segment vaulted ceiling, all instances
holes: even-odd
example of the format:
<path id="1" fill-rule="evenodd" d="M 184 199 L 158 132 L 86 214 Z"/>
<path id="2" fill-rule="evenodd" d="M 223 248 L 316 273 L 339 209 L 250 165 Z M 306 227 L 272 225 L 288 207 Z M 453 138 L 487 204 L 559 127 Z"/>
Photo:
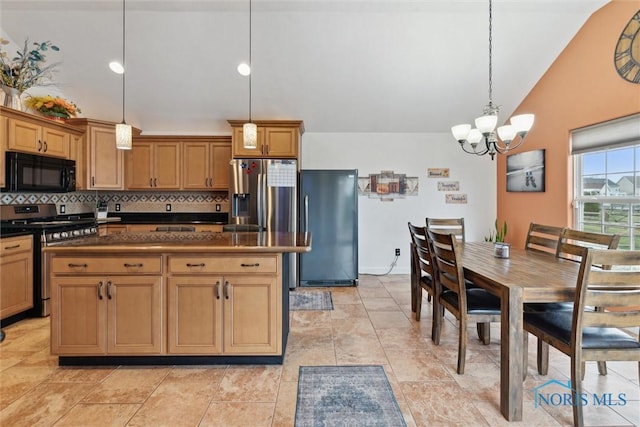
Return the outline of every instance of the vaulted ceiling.
<path id="1" fill-rule="evenodd" d="M 489 35 L 489 0 L 252 0 L 252 118 L 257 119 L 303 119 L 307 132 L 448 132 L 451 125 L 474 120 L 488 101 Z M 180 133 L 203 134 L 230 133 L 226 119 L 247 119 L 249 112 L 249 79 L 237 73 L 236 66 L 249 58 L 249 0 L 127 0 L 126 5 L 126 121 L 148 133 Z M 122 117 L 122 77 L 110 71 L 107 64 L 122 57 L 122 2 L 118 0 L 0 0 L 0 35 L 14 44 L 2 48 L 12 56 L 25 40 L 54 42 L 61 50 L 48 56 L 49 62 L 60 61 L 54 87 L 33 87 L 30 94 L 61 94 L 79 105 L 83 116 L 119 122 Z M 501 106 L 501 119 L 511 114 L 593 12 L 608 2 L 604 0 L 493 0 L 493 102 Z"/>

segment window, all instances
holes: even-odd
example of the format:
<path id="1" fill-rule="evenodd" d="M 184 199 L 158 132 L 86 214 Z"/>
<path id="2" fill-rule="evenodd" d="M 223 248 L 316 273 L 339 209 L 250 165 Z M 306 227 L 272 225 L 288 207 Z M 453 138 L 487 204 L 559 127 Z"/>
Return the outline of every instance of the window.
<path id="1" fill-rule="evenodd" d="M 577 229 L 588 231 L 620 234 L 621 238 L 618 248 L 629 250 L 640 250 L 640 139 L 630 143 L 602 149 L 575 154 L 575 198 L 574 202 L 575 214 L 574 222 Z"/>

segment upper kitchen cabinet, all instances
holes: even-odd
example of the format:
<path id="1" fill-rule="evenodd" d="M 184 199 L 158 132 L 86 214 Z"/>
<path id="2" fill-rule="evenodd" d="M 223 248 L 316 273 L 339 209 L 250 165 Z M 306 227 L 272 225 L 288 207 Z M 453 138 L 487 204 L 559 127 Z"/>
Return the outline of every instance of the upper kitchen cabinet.
<path id="1" fill-rule="evenodd" d="M 6 150 L 23 152 L 53 157 L 70 158 L 70 145 L 72 138 L 76 138 L 83 132 L 70 126 L 41 117 L 2 107 L 0 112 L 5 121 L 6 131 Z"/>
<path id="2" fill-rule="evenodd" d="M 76 179 L 82 182 L 84 188 L 90 190 L 124 190 L 124 157 L 123 150 L 116 149 L 115 132 L 115 123 L 85 118 L 77 119 L 68 119 L 67 123 L 83 129 L 85 138 L 82 156 L 86 165 L 84 177 L 77 175 Z M 140 129 L 133 128 L 134 137 L 140 134 Z"/>
<path id="3" fill-rule="evenodd" d="M 246 121 L 236 120 L 228 120 L 233 129 L 232 140 L 233 158 L 291 158 L 298 159 L 300 151 L 301 136 L 304 131 L 304 126 L 302 121 L 296 120 L 285 121 L 277 120 L 256 120 L 252 121 L 258 126 L 258 141 L 256 149 L 248 149 L 243 147 L 243 126 Z"/>
<path id="4" fill-rule="evenodd" d="M 229 186 L 229 162 L 231 158 L 231 138 L 227 136 L 213 136 L 201 137 L 196 136 L 183 138 L 183 163 L 182 188 L 186 190 L 227 190 Z"/>
<path id="5" fill-rule="evenodd" d="M 155 189 L 181 189 L 181 166 L 182 144 L 173 137 L 166 138 L 154 136 L 140 136 L 133 139 L 132 149 L 125 154 L 125 167 L 126 189 L 142 190 Z"/>

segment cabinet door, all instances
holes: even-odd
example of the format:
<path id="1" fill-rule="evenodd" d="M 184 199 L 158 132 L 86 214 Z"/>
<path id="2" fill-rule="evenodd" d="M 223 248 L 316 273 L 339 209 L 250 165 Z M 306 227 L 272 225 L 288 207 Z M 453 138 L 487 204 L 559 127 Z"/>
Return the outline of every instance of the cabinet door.
<path id="1" fill-rule="evenodd" d="M 229 186 L 229 164 L 231 157 L 231 148 L 230 144 L 220 143 L 213 143 L 211 147 L 211 155 L 212 153 L 211 164 L 212 188 L 216 190 L 228 190 Z"/>
<path id="2" fill-rule="evenodd" d="M 298 154 L 298 130 L 294 128 L 288 128 L 268 127 L 264 129 L 265 135 L 265 154 L 270 157 L 279 158 L 297 158 Z"/>
<path id="3" fill-rule="evenodd" d="M 107 316 L 108 322 L 107 353 L 112 354 L 127 354 L 131 355 L 146 354 L 160 354 L 162 350 L 162 312 L 163 302 L 161 290 L 162 278 L 153 276 L 128 276 L 118 277 L 114 276 L 108 279 L 105 290 L 108 310 Z"/>
<path id="4" fill-rule="evenodd" d="M 127 183 L 126 184 L 127 189 L 148 189 L 153 188 L 153 152 L 152 143 L 146 142 L 134 142 L 131 150 L 126 153 L 126 163 L 127 167 L 126 176 Z"/>
<path id="5" fill-rule="evenodd" d="M 180 189 L 181 185 L 181 143 L 177 142 L 162 142 L 154 144 L 154 188 L 163 189 Z"/>
<path id="6" fill-rule="evenodd" d="M 206 142 L 186 142 L 183 146 L 183 161 L 182 184 L 182 189 L 208 189 L 210 178 L 209 173 L 210 143 Z"/>
<path id="7" fill-rule="evenodd" d="M 123 150 L 116 149 L 115 134 L 115 127 L 95 127 L 90 127 L 89 157 L 89 180 L 88 184 L 90 189 L 104 189 L 119 190 L 123 189 Z"/>
<path id="8" fill-rule="evenodd" d="M 168 352 L 174 354 L 220 354 L 222 350 L 222 278 L 217 276 L 183 276 L 185 277 L 170 277 L 168 285 Z"/>
<path id="9" fill-rule="evenodd" d="M 106 351 L 106 310 L 105 281 L 102 277 L 91 277 L 77 278 L 52 278 L 51 283 L 51 353 L 55 355 L 103 355 Z"/>
<path id="10" fill-rule="evenodd" d="M 6 169 L 5 160 L 6 158 L 5 153 L 7 149 L 8 129 L 8 120 L 6 117 L 0 116 L 0 187 L 6 187 Z"/>
<path id="11" fill-rule="evenodd" d="M 43 149 L 42 138 L 42 129 L 39 125 L 24 121 L 15 119 L 8 119 L 8 149 L 11 150 L 41 154 Z"/>
<path id="12" fill-rule="evenodd" d="M 248 275 L 224 276 L 223 290 L 224 324 L 224 354 L 266 355 L 278 355 L 282 353 L 281 346 L 280 331 L 282 318 L 281 290 L 276 276 Z"/>
<path id="13" fill-rule="evenodd" d="M 234 127 L 233 130 L 232 140 L 233 158 L 260 158 L 264 156 L 265 137 L 264 128 L 258 127 L 257 132 L 257 149 L 250 149 L 244 148 L 243 141 L 243 131 L 242 127 Z"/>
<path id="14" fill-rule="evenodd" d="M 83 153 L 84 138 L 80 135 L 71 135 L 69 147 L 69 159 L 76 161 L 76 190 L 82 190 L 86 189 L 85 161 Z"/>
<path id="15" fill-rule="evenodd" d="M 42 131 L 43 146 L 42 153 L 49 156 L 53 156 L 69 158 L 69 153 L 70 135 L 66 132 L 46 127 L 43 126 Z"/>
<path id="16" fill-rule="evenodd" d="M 33 307 L 33 256 L 29 245 L 29 251 L 3 256 L 0 259 L 0 319 L 4 319 L 12 315 L 20 313 L 28 309 Z M 3 239 L 3 246 L 4 246 L 7 239 Z"/>

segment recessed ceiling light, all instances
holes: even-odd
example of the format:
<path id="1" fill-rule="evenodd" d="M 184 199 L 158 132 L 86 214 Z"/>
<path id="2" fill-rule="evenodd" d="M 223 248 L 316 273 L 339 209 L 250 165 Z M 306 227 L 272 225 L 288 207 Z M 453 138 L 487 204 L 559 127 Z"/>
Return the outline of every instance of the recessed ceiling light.
<path id="1" fill-rule="evenodd" d="M 113 61 L 109 63 L 109 67 L 114 73 L 119 74 L 124 74 L 124 68 L 122 64 L 120 62 L 116 61 Z"/>
<path id="2" fill-rule="evenodd" d="M 251 71 L 251 70 L 250 66 L 246 63 L 242 63 L 238 65 L 237 70 L 241 75 L 246 76 L 250 75 Z"/>

